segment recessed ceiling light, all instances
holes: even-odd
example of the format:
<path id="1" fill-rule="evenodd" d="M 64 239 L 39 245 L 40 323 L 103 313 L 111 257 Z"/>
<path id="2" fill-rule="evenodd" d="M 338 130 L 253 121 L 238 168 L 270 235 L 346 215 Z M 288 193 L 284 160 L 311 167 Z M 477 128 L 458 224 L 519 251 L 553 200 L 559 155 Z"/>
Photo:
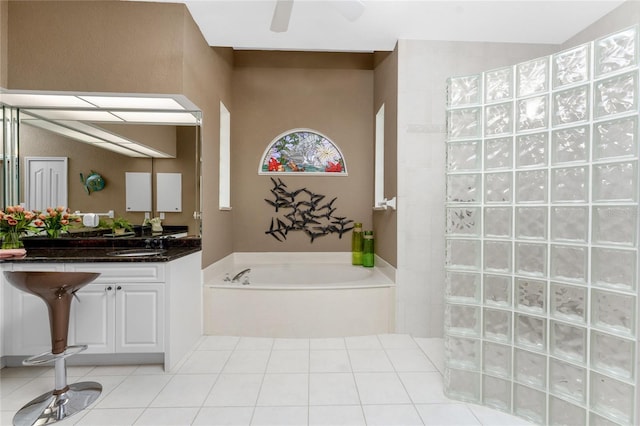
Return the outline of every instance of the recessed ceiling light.
<path id="1" fill-rule="evenodd" d="M 131 146 L 127 145 L 127 148 L 134 150 L 149 157 L 160 158 L 175 158 L 175 157 L 148 147 L 140 144 L 135 144 Z"/>
<path id="2" fill-rule="evenodd" d="M 135 145 L 136 142 L 105 130 L 99 127 L 88 124 L 83 122 L 75 121 L 66 120 L 62 121 L 56 122 L 65 126 L 94 136 L 104 140 L 112 143 L 116 143 L 120 145 Z"/>
<path id="3" fill-rule="evenodd" d="M 93 105 L 75 96 L 71 95 L 38 94 L 32 93 L 4 93 L 0 89 L 0 103 L 4 103 L 16 107 L 39 107 L 62 108 L 95 108 Z"/>
<path id="4" fill-rule="evenodd" d="M 75 130 L 44 120 L 29 118 L 31 119 L 26 119 L 22 118 L 22 123 L 30 125 L 44 129 L 61 135 L 72 139 L 87 143 L 94 144 L 105 143 L 102 140 Z"/>
<path id="5" fill-rule="evenodd" d="M 127 122 L 142 123 L 160 123 L 168 125 L 172 124 L 183 125 L 195 125 L 199 124 L 199 119 L 194 114 L 187 112 L 149 112 L 127 111 L 115 111 L 112 113 Z"/>
<path id="6" fill-rule="evenodd" d="M 92 110 L 69 110 L 47 109 L 25 109 L 26 112 L 36 116 L 50 120 L 75 120 L 82 121 L 105 122 L 121 122 L 122 120 L 112 114 L 108 111 Z"/>
<path id="7" fill-rule="evenodd" d="M 131 157 L 147 158 L 150 156 L 145 154 L 132 150 L 120 145 L 106 142 L 100 142 L 100 143 L 93 144 L 98 147 L 118 153 Z"/>
<path id="8" fill-rule="evenodd" d="M 173 98 L 161 97 L 145 97 L 123 96 L 85 96 L 83 95 L 78 97 L 100 108 L 121 109 L 161 110 L 184 110 L 185 108 Z"/>

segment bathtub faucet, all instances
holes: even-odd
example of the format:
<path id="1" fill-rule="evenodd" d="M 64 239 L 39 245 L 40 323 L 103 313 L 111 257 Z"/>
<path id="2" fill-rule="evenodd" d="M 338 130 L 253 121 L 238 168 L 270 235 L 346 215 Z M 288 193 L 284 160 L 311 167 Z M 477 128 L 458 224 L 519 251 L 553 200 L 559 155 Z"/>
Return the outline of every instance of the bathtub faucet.
<path id="1" fill-rule="evenodd" d="M 249 268 L 247 268 L 238 273 L 232 278 L 231 282 L 234 283 L 239 282 L 242 277 L 243 276 L 251 271 L 251 269 Z M 245 283 L 248 284 L 248 281 Z M 244 285 L 244 282 L 243 283 Z"/>

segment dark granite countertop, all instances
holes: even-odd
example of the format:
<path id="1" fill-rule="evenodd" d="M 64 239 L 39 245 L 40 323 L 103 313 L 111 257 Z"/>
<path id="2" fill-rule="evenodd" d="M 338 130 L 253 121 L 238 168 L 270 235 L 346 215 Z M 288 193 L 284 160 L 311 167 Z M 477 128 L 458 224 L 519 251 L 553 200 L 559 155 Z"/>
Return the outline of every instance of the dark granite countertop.
<path id="1" fill-rule="evenodd" d="M 121 250 L 121 247 L 113 248 L 102 247 L 50 248 L 28 248 L 26 256 L 19 259 L 10 258 L 2 259 L 2 261 L 19 262 L 37 262 L 64 263 L 89 262 L 168 262 L 196 252 L 201 251 L 201 247 L 170 247 L 160 254 L 126 257 L 113 256 L 108 254 Z"/>
<path id="2" fill-rule="evenodd" d="M 23 239 L 26 252 L 26 256 L 22 258 L 5 258 L 0 261 L 7 262 L 36 262 L 43 263 L 47 262 L 58 263 L 89 262 L 167 262 L 201 251 L 201 239 L 197 237 L 189 237 L 175 238 L 171 236 L 187 231 L 185 226 L 185 230 L 179 229 L 168 229 L 165 233 L 158 235 L 153 235 L 137 230 L 135 235 L 124 237 L 106 237 L 99 234 L 95 235 L 71 236 L 52 239 L 44 237 L 28 237 Z M 162 253 L 140 256 L 122 257 L 112 255 L 114 252 L 134 249 L 162 249 Z"/>

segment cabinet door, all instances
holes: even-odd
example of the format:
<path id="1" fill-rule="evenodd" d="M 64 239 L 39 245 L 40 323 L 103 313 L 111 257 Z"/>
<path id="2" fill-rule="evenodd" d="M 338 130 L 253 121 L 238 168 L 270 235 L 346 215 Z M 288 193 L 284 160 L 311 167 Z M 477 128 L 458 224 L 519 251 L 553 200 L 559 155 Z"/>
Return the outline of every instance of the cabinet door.
<path id="1" fill-rule="evenodd" d="M 11 302 L 13 310 L 13 319 L 12 324 L 8 324 L 12 338 L 10 348 L 7 348 L 7 355 L 34 355 L 50 351 L 52 347 L 51 340 L 48 310 L 45 302 L 38 297 L 13 288 L 11 291 Z"/>
<path id="2" fill-rule="evenodd" d="M 116 343 L 115 352 L 163 352 L 164 346 L 164 284 L 123 284 L 116 287 Z"/>
<path id="3" fill-rule="evenodd" d="M 70 319 L 68 345 L 79 345 L 83 344 L 88 346 L 86 353 L 113 353 L 115 349 L 115 341 L 114 337 L 115 327 L 114 317 L 116 284 L 89 284 L 76 293 L 78 297 L 72 304 Z"/>

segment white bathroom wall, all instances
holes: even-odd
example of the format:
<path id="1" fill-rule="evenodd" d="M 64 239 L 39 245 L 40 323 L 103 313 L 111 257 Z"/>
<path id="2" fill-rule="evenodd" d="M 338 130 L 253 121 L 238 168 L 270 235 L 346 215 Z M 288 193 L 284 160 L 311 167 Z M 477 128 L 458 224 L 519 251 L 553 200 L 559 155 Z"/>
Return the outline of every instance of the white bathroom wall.
<path id="1" fill-rule="evenodd" d="M 640 22 L 640 1 L 634 0 L 626 0 L 623 4 L 582 31 L 562 44 L 559 50 L 564 50 L 595 39 L 601 37 L 619 29 L 629 27 Z"/>
<path id="2" fill-rule="evenodd" d="M 398 44 L 398 169 L 398 225 L 397 306 L 397 331 L 419 337 L 443 337 L 444 246 L 445 212 L 445 130 L 446 82 L 448 77 L 468 74 L 512 64 L 546 55 L 556 50 L 557 46 L 507 43 L 482 43 L 400 40 Z"/>

